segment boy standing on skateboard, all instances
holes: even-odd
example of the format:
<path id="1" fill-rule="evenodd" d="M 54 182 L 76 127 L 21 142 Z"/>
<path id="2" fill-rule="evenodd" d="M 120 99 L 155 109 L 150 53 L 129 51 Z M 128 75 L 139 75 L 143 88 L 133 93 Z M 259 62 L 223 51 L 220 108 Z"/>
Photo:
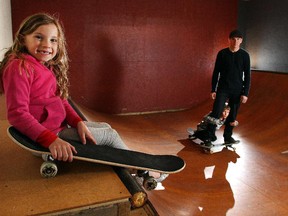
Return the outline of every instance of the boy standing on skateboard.
<path id="1" fill-rule="evenodd" d="M 225 125 L 224 133 L 223 135 L 225 144 L 233 144 L 239 142 L 232 137 L 234 127 L 231 123 L 235 121 L 237 116 L 239 107 L 241 103 L 247 103 L 251 82 L 250 59 L 249 54 L 245 50 L 240 48 L 240 46 L 243 40 L 243 34 L 238 30 L 233 30 L 229 35 L 229 47 L 223 49 L 218 52 L 212 77 L 211 97 L 214 101 L 213 109 L 210 116 L 216 119 L 220 117 L 227 100 L 231 109 L 229 115 L 226 120 Z M 216 126 L 210 123 L 207 127 L 209 134 L 215 135 Z"/>

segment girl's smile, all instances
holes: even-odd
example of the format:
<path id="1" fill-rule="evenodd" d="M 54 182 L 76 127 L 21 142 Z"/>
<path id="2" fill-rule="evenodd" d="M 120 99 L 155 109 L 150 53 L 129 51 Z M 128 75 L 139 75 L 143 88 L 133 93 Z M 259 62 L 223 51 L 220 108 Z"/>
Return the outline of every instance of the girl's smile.
<path id="1" fill-rule="evenodd" d="M 44 63 L 54 58 L 57 53 L 58 49 L 58 31 L 57 27 L 53 24 L 48 24 L 46 25 L 42 25 L 38 27 L 35 31 L 28 35 L 24 36 L 24 42 L 28 52 L 38 60 L 43 63 Z"/>

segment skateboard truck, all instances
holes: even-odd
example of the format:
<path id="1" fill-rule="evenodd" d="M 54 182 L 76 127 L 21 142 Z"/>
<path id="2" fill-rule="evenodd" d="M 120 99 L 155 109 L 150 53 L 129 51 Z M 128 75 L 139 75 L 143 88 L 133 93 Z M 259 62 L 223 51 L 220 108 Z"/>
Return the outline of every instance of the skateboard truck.
<path id="1" fill-rule="evenodd" d="M 155 178 L 149 175 L 149 171 L 145 170 L 138 170 L 137 172 L 137 176 L 141 177 L 142 179 L 143 177 L 143 187 L 148 190 L 154 190 L 157 186 L 158 182 L 155 179 Z"/>
<path id="2" fill-rule="evenodd" d="M 149 190 L 153 190 L 157 187 L 158 183 L 159 183 L 165 180 L 169 175 L 170 174 L 165 173 L 161 173 L 159 178 L 155 178 L 155 177 L 149 175 L 149 171 L 145 170 L 138 170 L 137 172 L 137 176 L 144 179 L 142 184 L 145 189 Z"/>

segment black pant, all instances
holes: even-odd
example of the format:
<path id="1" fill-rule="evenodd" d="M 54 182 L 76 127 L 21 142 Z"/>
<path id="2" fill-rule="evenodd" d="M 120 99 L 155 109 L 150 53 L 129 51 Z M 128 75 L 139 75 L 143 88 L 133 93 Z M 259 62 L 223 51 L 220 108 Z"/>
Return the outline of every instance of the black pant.
<path id="1" fill-rule="evenodd" d="M 216 125 L 209 124 L 208 126 L 207 124 L 207 129 L 205 130 L 199 130 L 195 131 L 195 132 L 194 136 L 201 140 L 205 142 L 206 141 L 216 141 L 217 139 L 217 137 L 215 135 Z"/>
<path id="2" fill-rule="evenodd" d="M 229 139 L 232 135 L 234 126 L 231 126 L 230 123 L 235 121 L 238 113 L 238 110 L 240 106 L 240 102 L 241 94 L 227 93 L 221 92 L 217 92 L 213 107 L 212 113 L 209 115 L 211 116 L 219 119 L 221 116 L 226 102 L 228 102 L 228 106 L 230 106 L 230 111 L 229 115 L 226 120 L 225 125 L 224 133 L 223 135 L 225 140 Z M 210 132 L 213 133 L 213 129 L 211 127 Z M 215 131 L 214 129 L 214 133 L 215 135 Z"/>

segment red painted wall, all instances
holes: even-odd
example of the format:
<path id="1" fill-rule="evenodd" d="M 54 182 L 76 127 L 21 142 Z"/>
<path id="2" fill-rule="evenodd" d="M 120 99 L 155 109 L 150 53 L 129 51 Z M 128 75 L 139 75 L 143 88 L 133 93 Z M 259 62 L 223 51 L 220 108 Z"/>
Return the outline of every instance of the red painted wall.
<path id="1" fill-rule="evenodd" d="M 219 49 L 227 46 L 227 38 L 230 30 L 237 26 L 237 0 L 209 0 L 205 1 L 193 0 L 87 0 L 67 0 L 55 1 L 33 0 L 20 1 L 12 0 L 12 16 L 14 32 L 25 17 L 37 12 L 57 13 L 65 27 L 70 59 L 71 59 L 70 68 L 71 94 L 75 101 L 87 107 L 101 112 L 114 113 L 121 113 L 155 111 L 186 108 L 196 106 L 208 98 L 210 94 L 210 81 L 216 55 Z"/>

